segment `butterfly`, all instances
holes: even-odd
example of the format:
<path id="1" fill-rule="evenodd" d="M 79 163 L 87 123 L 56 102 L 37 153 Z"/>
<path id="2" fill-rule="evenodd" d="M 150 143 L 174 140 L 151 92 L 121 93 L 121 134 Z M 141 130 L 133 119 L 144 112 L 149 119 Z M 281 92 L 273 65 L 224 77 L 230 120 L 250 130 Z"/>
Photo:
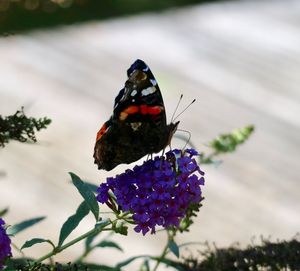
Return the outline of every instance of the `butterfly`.
<path id="1" fill-rule="evenodd" d="M 115 99 L 113 113 L 109 120 L 105 122 L 97 134 L 94 150 L 94 154 L 95 164 L 97 164 L 99 169 L 110 170 L 121 164 L 129 164 L 139 159 L 148 154 L 158 153 L 168 145 L 170 144 L 171 139 L 177 128 L 179 122 L 167 124 L 165 108 L 161 92 L 157 83 L 149 67 L 142 60 L 137 59 L 130 67 L 127 71 L 128 78 L 123 87 Z"/>

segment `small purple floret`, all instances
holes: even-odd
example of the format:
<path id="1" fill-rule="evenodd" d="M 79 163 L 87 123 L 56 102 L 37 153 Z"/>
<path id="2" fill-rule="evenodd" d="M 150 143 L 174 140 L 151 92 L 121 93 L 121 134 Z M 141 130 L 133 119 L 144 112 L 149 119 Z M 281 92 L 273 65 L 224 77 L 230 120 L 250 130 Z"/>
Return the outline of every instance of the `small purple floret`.
<path id="1" fill-rule="evenodd" d="M 193 149 L 189 149 L 184 151 L 178 149 L 167 152 L 165 156 L 156 157 L 152 160 L 147 160 L 140 166 L 136 166 L 131 170 L 127 170 L 114 178 L 108 178 L 106 183 L 99 185 L 97 199 L 101 203 L 108 203 L 110 190 L 114 194 L 117 204 L 122 211 L 128 211 L 132 213 L 132 217 L 136 224 L 135 231 L 140 232 L 144 235 L 148 232 L 155 233 L 157 225 L 165 228 L 173 226 L 178 227 L 181 219 L 185 216 L 191 204 L 198 204 L 202 200 L 201 189 L 200 185 L 204 185 L 204 173 L 199 167 L 193 156 L 198 155 L 198 152 Z"/>
<path id="2" fill-rule="evenodd" d="M 184 151 L 192 156 L 196 156 L 200 154 L 194 149 L 190 148 L 191 149 L 187 149 Z"/>
<path id="3" fill-rule="evenodd" d="M 4 227 L 5 223 L 3 219 L 1 217 L 0 219 L 0 270 L 2 270 L 4 266 L 6 259 L 12 256 L 11 249 L 11 241 L 6 232 L 6 231 Z"/>

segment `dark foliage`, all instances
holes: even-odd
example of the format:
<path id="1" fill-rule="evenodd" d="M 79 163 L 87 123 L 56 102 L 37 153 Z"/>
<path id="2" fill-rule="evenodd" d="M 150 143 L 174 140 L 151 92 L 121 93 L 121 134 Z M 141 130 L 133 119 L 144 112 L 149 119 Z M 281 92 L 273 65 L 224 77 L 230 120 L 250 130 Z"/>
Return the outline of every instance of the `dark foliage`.
<path id="1" fill-rule="evenodd" d="M 185 271 L 257 271 L 264 270 L 273 271 L 294 270 L 292 271 L 300 270 L 300 242 L 296 239 L 289 241 L 283 241 L 275 243 L 265 240 L 261 246 L 250 246 L 245 249 L 234 248 L 234 247 L 226 249 L 217 249 L 214 251 L 209 250 L 204 253 L 201 253 L 204 258 L 200 263 L 199 259 L 191 257 L 191 258 L 185 260 L 183 267 Z"/>
<path id="2" fill-rule="evenodd" d="M 95 270 L 100 271 L 107 271 L 112 270 L 112 268 L 110 269 L 105 266 L 95 265 L 97 266 L 91 265 L 76 264 L 70 263 L 65 264 L 55 263 L 54 265 L 42 264 L 34 264 L 32 263 L 33 259 L 19 258 L 12 258 L 9 262 L 7 267 L 6 270 L 13 271 L 67 271 L 91 271 Z"/>
<path id="3" fill-rule="evenodd" d="M 46 128 L 52 121 L 46 117 L 38 119 L 31 117 L 27 117 L 24 112 L 22 107 L 20 111 L 19 109 L 14 115 L 3 117 L 0 114 L 0 147 L 4 147 L 6 143 L 13 139 L 22 142 L 26 142 L 30 140 L 36 142 L 35 130 L 39 131 L 40 130 Z"/>
<path id="4" fill-rule="evenodd" d="M 260 271 L 281 271 L 285 270 L 298 271 L 300 270 L 300 242 L 294 238 L 293 240 L 274 243 L 275 242 L 263 241 L 262 246 L 250 246 L 245 249 L 234 248 L 220 249 L 213 250 L 209 249 L 205 252 L 201 252 L 200 258 L 192 257 L 185 259 L 183 264 L 169 260 L 164 261 L 166 264 L 173 267 L 178 270 L 187 271 Z M 83 263 L 79 265 L 68 263 L 70 264 L 62 265 L 57 262 L 53 270 L 96 270 L 100 271 L 119 270 L 112 267 L 102 265 Z M 32 266 L 28 260 L 24 259 L 11 259 L 9 263 L 8 270 L 24 270 L 28 270 Z M 51 266 L 46 265 L 37 265 L 35 270 L 47 270 Z M 203 260 L 199 261 L 201 257 Z"/>
<path id="5" fill-rule="evenodd" d="M 164 10 L 168 8 L 204 2 L 208 2 L 210 0 L 142 0 L 128 0 L 124 1 L 120 0 L 112 0 L 108 1 L 98 0 L 62 0 L 58 1 L 50 0 L 0 0 L 0 35 L 10 35 L 17 31 L 25 30 L 43 27 L 48 27 L 57 25 L 70 24 L 76 22 L 97 19 L 103 19 L 118 16 L 133 14 L 141 12 L 157 11 Z"/>

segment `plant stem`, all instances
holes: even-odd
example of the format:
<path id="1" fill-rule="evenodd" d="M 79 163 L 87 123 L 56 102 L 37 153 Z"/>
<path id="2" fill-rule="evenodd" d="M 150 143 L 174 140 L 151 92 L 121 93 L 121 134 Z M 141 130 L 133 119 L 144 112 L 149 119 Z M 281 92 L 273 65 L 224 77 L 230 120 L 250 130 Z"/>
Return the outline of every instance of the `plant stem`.
<path id="1" fill-rule="evenodd" d="M 153 271 L 157 271 L 159 265 L 166 255 L 168 251 L 169 243 L 169 241 L 173 239 L 173 234 L 171 234 L 168 230 L 167 234 L 168 232 L 168 238 L 167 243 L 164 248 L 164 249 L 161 254 L 157 261 L 155 266 L 153 270 Z"/>
<path id="2" fill-rule="evenodd" d="M 104 228 L 112 224 L 119 220 L 125 219 L 129 212 L 125 212 L 124 214 L 119 215 L 118 214 L 116 219 L 112 221 L 110 221 L 101 226 L 93 228 L 93 229 L 78 237 L 69 242 L 62 246 L 56 247 L 50 252 L 47 254 L 34 261 L 33 264 L 34 266 L 40 263 L 46 259 L 51 257 L 59 253 L 67 248 L 84 239 L 91 235 L 95 235 L 101 232 L 102 231 L 112 230 L 112 228 Z"/>
<path id="3" fill-rule="evenodd" d="M 72 240 L 64 245 L 60 247 L 56 247 L 49 253 L 41 257 L 35 261 L 34 260 L 34 264 L 38 264 L 45 260 L 46 259 L 55 255 L 59 253 L 69 247 L 82 240 L 91 235 L 96 234 L 104 230 L 103 226 L 101 227 L 96 227 L 82 235 Z M 110 221 L 109 223 L 104 226 L 105 227 L 112 224 L 114 222 Z"/>
<path id="4" fill-rule="evenodd" d="M 162 259 L 166 256 L 168 248 L 168 243 L 167 243 L 161 255 L 158 259 L 154 268 L 153 271 L 156 271 L 157 270 L 159 265 L 160 265 Z"/>

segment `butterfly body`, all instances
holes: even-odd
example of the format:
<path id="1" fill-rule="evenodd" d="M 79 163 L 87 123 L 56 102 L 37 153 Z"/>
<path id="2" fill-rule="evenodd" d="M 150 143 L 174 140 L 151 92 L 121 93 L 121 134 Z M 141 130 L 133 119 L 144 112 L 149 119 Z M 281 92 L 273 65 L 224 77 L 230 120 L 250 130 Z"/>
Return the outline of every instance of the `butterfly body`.
<path id="1" fill-rule="evenodd" d="M 148 154 L 157 153 L 166 147 L 169 143 L 177 127 L 179 122 L 175 123 L 166 124 L 166 116 L 164 104 L 160 90 L 154 77 L 148 66 L 142 60 L 136 60 L 127 71 L 128 79 L 116 98 L 113 113 L 110 119 L 102 126 L 97 135 L 94 151 L 95 162 L 99 169 L 111 170 L 118 165 L 123 163 L 128 164 L 137 160 Z"/>

